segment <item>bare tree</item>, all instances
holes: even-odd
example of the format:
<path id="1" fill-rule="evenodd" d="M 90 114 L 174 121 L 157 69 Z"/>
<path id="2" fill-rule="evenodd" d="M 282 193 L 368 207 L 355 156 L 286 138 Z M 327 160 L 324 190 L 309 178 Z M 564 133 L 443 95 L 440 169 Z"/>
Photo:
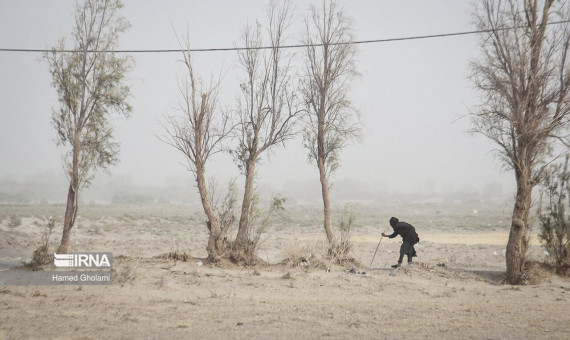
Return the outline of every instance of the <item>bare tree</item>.
<path id="1" fill-rule="evenodd" d="M 62 238 L 58 252 L 65 254 L 68 250 L 71 230 L 74 224 L 78 208 L 78 197 L 80 189 L 88 185 L 97 168 L 106 169 L 118 161 L 119 145 L 113 141 L 112 127 L 109 121 L 110 115 L 114 113 L 127 116 L 131 113 L 131 107 L 127 101 L 130 94 L 130 87 L 125 84 L 125 75 L 132 66 L 130 57 L 116 55 L 112 50 L 117 47 L 119 35 L 128 29 L 129 23 L 118 14 L 123 4 L 118 0 L 87 0 L 82 4 L 76 4 L 75 25 L 72 35 L 74 45 L 71 52 L 66 51 L 65 39 L 60 39 L 59 46 L 44 55 L 49 65 L 53 85 L 57 91 L 60 108 L 52 112 L 52 122 L 57 132 L 59 145 L 71 147 L 64 160 L 69 183 Z"/>
<path id="2" fill-rule="evenodd" d="M 569 91 L 570 87 L 570 71 L 567 57 L 570 38 L 570 25 L 553 22 L 568 19 L 567 2 L 528 0 L 521 2 L 516 0 L 498 1 L 484 0 L 475 15 L 478 29 L 490 31 L 480 38 L 482 57 L 472 65 L 474 84 L 482 95 L 482 103 L 472 115 L 473 131 L 484 135 L 497 144 L 499 156 L 507 168 L 514 171 L 517 187 L 509 238 L 506 251 L 507 281 L 512 284 L 521 283 L 524 266 L 524 258 L 528 245 L 524 235 L 529 229 L 529 212 L 531 205 L 533 188 L 540 183 L 544 167 L 556 157 L 554 150 L 559 141 L 566 147 L 570 144 L 568 132 L 570 113 Z"/>
<path id="3" fill-rule="evenodd" d="M 335 244 L 335 237 L 331 226 L 330 175 L 340 166 L 340 153 L 347 143 L 359 135 L 358 112 L 352 104 L 349 98 L 350 83 L 357 74 L 354 59 L 357 50 L 352 42 L 353 38 L 351 22 L 342 10 L 338 8 L 334 1 L 323 1 L 322 7 L 320 11 L 315 7 L 311 7 L 311 16 L 305 21 L 305 71 L 302 92 L 307 112 L 304 133 L 304 144 L 308 151 L 309 161 L 315 162 L 319 171 L 324 211 L 324 227 L 328 241 L 331 246 Z"/>
<path id="4" fill-rule="evenodd" d="M 239 52 L 239 62 L 245 73 L 244 79 L 241 85 L 241 95 L 238 102 L 238 112 L 239 120 L 237 136 L 240 145 L 232 152 L 240 169 L 245 176 L 245 185 L 238 231 L 235 243 L 239 250 L 244 248 L 247 241 L 251 203 L 253 198 L 256 166 L 264 152 L 269 151 L 275 146 L 281 144 L 295 136 L 294 125 L 299 112 L 296 108 L 296 101 L 293 93 L 290 75 L 291 71 L 290 63 L 291 59 L 282 48 L 285 38 L 285 32 L 290 25 L 293 11 L 292 3 L 285 0 L 279 7 L 276 0 L 272 0 L 267 8 L 268 22 L 267 32 L 269 36 L 269 49 L 263 49 L 262 29 L 259 23 L 254 27 L 246 26 L 243 35 L 243 41 L 246 49 Z"/>
<path id="5" fill-rule="evenodd" d="M 215 258 L 224 252 L 226 235 L 235 218 L 232 210 L 235 200 L 231 196 L 236 190 L 229 190 L 230 194 L 225 205 L 226 210 L 221 211 L 219 217 L 216 211 L 216 203 L 213 198 L 216 185 L 210 185 L 210 191 L 206 183 L 206 162 L 215 154 L 222 151 L 222 143 L 231 131 L 229 115 L 224 111 L 219 109 L 218 96 L 219 82 L 206 86 L 200 80 L 196 80 L 192 64 L 192 57 L 189 43 L 187 39 L 183 62 L 187 72 L 187 79 L 179 88 L 182 99 L 178 106 L 179 115 L 172 115 L 166 118 L 164 125 L 167 135 L 163 140 L 184 154 L 187 161 L 188 168 L 194 175 L 204 212 L 207 219 L 206 223 L 209 233 L 207 249 L 210 258 Z"/>

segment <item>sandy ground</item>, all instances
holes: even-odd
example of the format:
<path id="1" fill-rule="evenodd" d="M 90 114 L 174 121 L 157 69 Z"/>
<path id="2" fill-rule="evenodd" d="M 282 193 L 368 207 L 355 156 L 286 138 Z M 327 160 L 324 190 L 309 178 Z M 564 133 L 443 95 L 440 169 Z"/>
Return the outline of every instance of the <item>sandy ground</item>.
<path id="1" fill-rule="evenodd" d="M 438 338 L 465 339 L 570 339 L 570 279 L 556 276 L 545 270 L 535 270 L 529 279 L 532 284 L 524 286 L 503 285 L 505 265 L 503 251 L 508 235 L 507 230 L 420 230 L 417 264 L 393 270 L 389 267 L 397 258 L 400 241 L 383 239 L 372 268 L 368 268 L 381 233 L 378 228 L 363 226 L 352 232 L 353 254 L 362 264 L 354 267 L 335 265 L 325 261 L 307 266 L 276 264 L 292 253 L 308 254 L 317 250 L 324 236 L 318 227 L 288 228 L 267 231 L 258 256 L 274 264 L 254 267 L 197 265 L 205 253 L 203 249 L 206 235 L 203 229 L 165 221 L 161 223 L 140 219 L 121 221 L 111 218 L 103 218 L 94 222 L 80 219 L 73 235 L 73 251 L 109 251 L 114 253 L 115 284 L 108 286 L 0 286 L 0 339 L 78 339 L 295 338 L 369 338 L 396 339 Z M 19 227 L 10 227 L 5 219 L 0 225 L 0 269 L 29 258 L 41 238 L 44 223 L 41 218 L 27 217 Z M 195 257 L 186 262 L 163 259 L 156 256 L 172 251 L 185 252 Z M 543 258 L 542 249 L 534 245 L 532 252 L 537 259 Z"/>

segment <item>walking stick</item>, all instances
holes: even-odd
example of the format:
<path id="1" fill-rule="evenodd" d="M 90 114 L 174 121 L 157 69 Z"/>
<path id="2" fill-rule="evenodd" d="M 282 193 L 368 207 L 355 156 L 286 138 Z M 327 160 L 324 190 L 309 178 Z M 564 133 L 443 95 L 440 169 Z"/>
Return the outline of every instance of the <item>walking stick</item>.
<path id="1" fill-rule="evenodd" d="M 381 237 L 375 252 L 370 265 L 370 268 L 372 268 L 372 265 L 376 254 L 379 248 L 381 242 L 384 236 L 381 236 Z"/>

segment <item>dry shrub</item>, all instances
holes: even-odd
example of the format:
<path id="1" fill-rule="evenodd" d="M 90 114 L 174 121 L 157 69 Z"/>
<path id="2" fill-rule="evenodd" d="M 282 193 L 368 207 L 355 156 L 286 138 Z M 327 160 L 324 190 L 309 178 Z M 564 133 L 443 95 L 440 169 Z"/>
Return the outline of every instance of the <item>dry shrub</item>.
<path id="1" fill-rule="evenodd" d="M 338 264 L 343 265 L 360 265 L 359 261 L 356 260 L 352 255 L 351 229 L 355 220 L 353 212 L 348 210 L 348 207 L 345 207 L 345 210 L 339 226 L 340 232 L 340 239 L 334 243 L 329 246 L 328 251 L 328 255 L 332 260 Z"/>
<path id="2" fill-rule="evenodd" d="M 340 238 L 335 243 L 330 244 L 325 240 L 318 241 L 302 244 L 294 244 L 286 249 L 284 255 L 284 259 L 282 263 L 290 267 L 300 266 L 305 267 L 323 268 L 325 269 L 330 268 L 332 264 L 337 264 L 343 266 L 348 266 L 352 267 L 360 265 L 359 261 L 355 259 L 352 255 L 351 229 L 355 219 L 354 214 L 346 208 L 339 227 L 340 231 Z"/>
<path id="3" fill-rule="evenodd" d="M 230 242 L 228 255 L 230 260 L 234 263 L 240 265 L 250 266 L 255 265 L 263 261 L 255 255 L 255 253 L 261 243 L 260 242 L 263 228 L 259 227 L 255 228 L 251 226 L 249 226 L 245 241 L 240 244 L 240 246 L 237 246 L 236 242 Z"/>
<path id="4" fill-rule="evenodd" d="M 296 243 L 286 248 L 283 254 L 283 259 L 281 263 L 289 267 L 297 267 L 327 269 L 334 265 L 347 266 L 351 268 L 355 266 L 360 266 L 360 263 L 353 257 L 348 254 L 351 249 L 351 243 L 346 238 L 331 247 L 326 240 L 313 241 L 300 244 Z"/>
<path id="5" fill-rule="evenodd" d="M 228 244 L 229 251 L 228 252 L 229 259 L 235 264 L 249 266 L 267 263 L 254 254 L 263 242 L 262 236 L 266 229 L 271 225 L 273 216 L 279 214 L 285 210 L 284 205 L 287 199 L 276 196 L 272 197 L 270 201 L 270 208 L 266 211 L 262 211 L 258 208 L 259 202 L 259 196 L 255 193 L 251 198 L 248 223 L 246 229 L 245 240 L 241 241 L 239 244 L 235 241 Z"/>
<path id="6" fill-rule="evenodd" d="M 190 259 L 191 259 L 191 256 L 185 252 L 181 253 L 175 252 L 170 252 L 160 257 L 170 260 L 172 260 L 186 262 Z"/>
<path id="7" fill-rule="evenodd" d="M 325 269 L 330 267 L 330 260 L 327 255 L 328 248 L 328 244 L 325 240 L 321 240 L 300 244 L 296 243 L 287 247 L 284 252 L 284 258 L 281 263 L 289 267 L 295 267 L 299 266 L 304 267 L 323 268 Z"/>
<path id="8" fill-rule="evenodd" d="M 160 255 L 159 258 L 170 260 L 186 262 L 192 259 L 192 258 L 187 252 L 182 250 L 181 245 L 179 240 L 176 240 L 173 248 L 171 248 L 171 251 L 167 253 Z"/>
<path id="9" fill-rule="evenodd" d="M 247 242 L 247 244 L 242 251 L 236 248 L 230 250 L 228 253 L 229 260 L 234 264 L 241 266 L 250 266 L 265 265 L 266 261 L 263 260 L 257 256 L 253 253 L 255 251 L 256 247 L 254 243 Z"/>
<path id="10" fill-rule="evenodd" d="M 525 268 L 522 279 L 523 284 L 537 285 L 546 281 L 550 279 L 557 271 L 557 267 L 551 264 L 535 261 L 530 261 L 530 260 L 525 263 Z"/>
<path id="11" fill-rule="evenodd" d="M 33 253 L 32 259 L 30 263 L 25 266 L 32 271 L 38 271 L 43 269 L 46 265 L 50 264 L 53 260 L 53 256 L 48 253 L 48 249 L 42 245 L 36 249 Z"/>
<path id="12" fill-rule="evenodd" d="M 328 247 L 328 255 L 332 260 L 338 264 L 342 265 L 351 264 L 359 264 L 357 260 L 351 255 L 352 243 L 350 239 L 350 235 L 342 233 L 340 240 L 333 244 Z"/>
<path id="13" fill-rule="evenodd" d="M 42 269 L 49 264 L 53 262 L 53 258 L 49 250 L 49 239 L 53 230 L 55 226 L 55 220 L 50 216 L 47 223 L 44 227 L 44 230 L 42 236 L 42 244 L 34 251 L 33 255 L 32 260 L 27 266 L 30 270 L 37 271 Z"/>
<path id="14" fill-rule="evenodd" d="M 137 258 L 132 258 L 124 256 L 119 256 L 114 259 L 112 272 L 114 277 L 114 282 L 119 284 L 122 286 L 128 282 L 134 281 L 136 277 L 136 268 L 139 261 Z"/>
<path id="15" fill-rule="evenodd" d="M 565 263 L 556 267 L 556 273 L 562 276 L 570 277 L 570 265 L 569 263 Z"/>

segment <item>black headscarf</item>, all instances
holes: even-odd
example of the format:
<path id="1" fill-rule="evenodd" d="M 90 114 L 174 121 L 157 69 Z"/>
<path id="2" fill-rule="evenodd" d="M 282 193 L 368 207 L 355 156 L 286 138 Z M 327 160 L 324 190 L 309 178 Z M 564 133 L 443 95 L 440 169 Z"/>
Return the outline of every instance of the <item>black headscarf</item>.
<path id="1" fill-rule="evenodd" d="M 389 222 L 392 227 L 394 227 L 399 223 L 399 219 L 395 217 L 391 217 Z"/>

